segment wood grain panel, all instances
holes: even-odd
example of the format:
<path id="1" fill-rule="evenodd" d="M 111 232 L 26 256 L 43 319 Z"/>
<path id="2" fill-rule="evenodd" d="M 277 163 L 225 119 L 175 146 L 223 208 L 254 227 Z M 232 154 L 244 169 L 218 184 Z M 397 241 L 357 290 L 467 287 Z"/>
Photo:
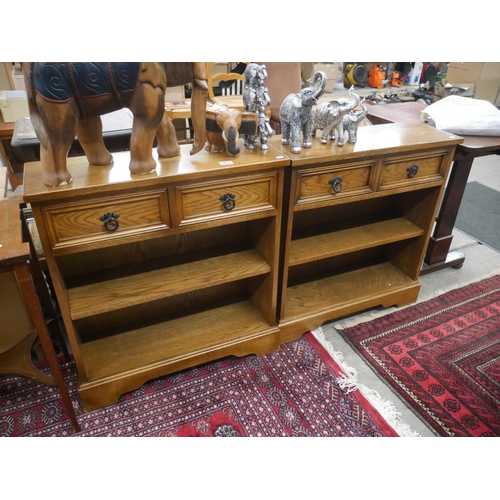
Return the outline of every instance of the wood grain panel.
<path id="1" fill-rule="evenodd" d="M 72 320 L 76 320 L 125 308 L 179 294 L 210 287 L 226 282 L 248 278 L 270 272 L 270 266 L 253 250 L 222 256 L 159 269 L 130 276 L 120 276 L 120 273 L 116 273 L 119 277 L 105 281 L 101 281 L 67 290 Z"/>
<path id="2" fill-rule="evenodd" d="M 389 220 L 375 223 L 300 239 L 292 241 L 290 249 L 289 265 L 292 266 L 361 250 L 421 236 L 425 231 L 403 218 Z"/>
<path id="3" fill-rule="evenodd" d="M 277 205 L 276 201 L 277 195 L 276 191 L 277 185 L 276 175 L 271 176 L 257 176 L 249 178 L 237 179 L 221 182 L 204 184 L 193 186 L 181 186 L 176 189 L 176 197 L 179 214 L 180 225 L 204 221 L 216 218 L 230 217 L 251 211 L 256 212 L 262 212 L 267 209 L 275 210 Z M 234 194 L 234 208 L 230 210 L 225 209 L 221 197 L 226 194 Z"/>
<path id="4" fill-rule="evenodd" d="M 96 241 L 120 237 L 129 232 L 154 228 L 165 229 L 169 226 L 169 220 L 166 195 L 166 191 L 118 198 L 102 199 L 47 208 L 43 211 L 47 222 L 49 235 L 53 248 L 82 243 L 87 243 L 91 240 Z M 118 229 L 114 231 L 107 231 L 101 218 L 105 213 L 114 213 L 118 215 Z"/>
<path id="5" fill-rule="evenodd" d="M 256 307 L 249 300 L 173 320 L 130 331 L 120 335 L 102 339 L 82 345 L 89 379 L 98 379 L 134 370 L 145 372 L 157 365 L 165 365 L 184 359 L 192 358 L 203 353 L 208 353 L 233 345 L 236 350 L 237 345 L 247 339 L 260 336 L 264 333 L 276 331 L 264 319 Z"/>
<path id="6" fill-rule="evenodd" d="M 296 203 L 300 204 L 317 202 L 321 200 L 330 199 L 336 199 L 340 197 L 349 196 L 371 192 L 370 181 L 371 170 L 375 162 L 374 160 L 364 163 L 359 163 L 348 166 L 336 166 L 316 168 L 298 171 L 298 180 L 296 196 Z M 341 190 L 336 193 L 330 181 L 335 178 L 341 179 Z"/>
<path id="7" fill-rule="evenodd" d="M 401 158 L 387 159 L 384 163 L 384 167 L 382 170 L 380 181 L 380 190 L 398 187 L 443 179 L 441 168 L 445 154 L 445 152 L 441 151 L 437 153 L 426 155 L 417 155 Z M 418 169 L 416 175 L 410 179 L 408 169 L 415 165 Z"/>
<path id="8" fill-rule="evenodd" d="M 367 298 L 381 296 L 389 292 L 393 292 L 399 288 L 403 289 L 412 285 L 413 281 L 389 263 L 384 263 L 314 281 L 288 288 L 285 309 L 286 322 L 295 317 L 311 315 L 311 311 L 317 312 L 327 310 L 342 310 L 342 308 L 356 304 L 362 305 Z"/>

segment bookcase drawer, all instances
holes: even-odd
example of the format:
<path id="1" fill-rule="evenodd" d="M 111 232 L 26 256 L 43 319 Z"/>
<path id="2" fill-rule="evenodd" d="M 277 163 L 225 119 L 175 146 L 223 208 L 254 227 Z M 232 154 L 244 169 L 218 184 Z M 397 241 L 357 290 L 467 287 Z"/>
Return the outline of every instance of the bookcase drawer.
<path id="1" fill-rule="evenodd" d="M 166 190 L 146 193 L 141 195 L 125 196 L 68 204 L 44 209 L 44 215 L 51 244 L 54 249 L 81 244 L 97 244 L 138 232 L 168 228 L 170 224 Z"/>
<path id="2" fill-rule="evenodd" d="M 209 221 L 216 218 L 232 217 L 271 210 L 275 210 L 277 206 L 277 173 L 272 175 L 256 176 L 200 184 L 188 186 L 176 186 L 176 197 L 179 222 L 180 226 L 196 223 Z"/>
<path id="3" fill-rule="evenodd" d="M 441 171 L 445 153 L 441 152 L 435 154 L 415 157 L 411 156 L 403 158 L 385 159 L 383 166 L 380 181 L 379 190 L 390 189 L 416 184 L 442 180 L 443 178 Z"/>
<path id="4" fill-rule="evenodd" d="M 371 161 L 353 164 L 346 166 L 327 166 L 298 171 L 298 178 L 297 189 L 295 194 L 296 204 L 299 205 L 331 200 L 341 197 L 370 193 L 372 190 L 370 186 L 371 174 L 375 161 Z"/>

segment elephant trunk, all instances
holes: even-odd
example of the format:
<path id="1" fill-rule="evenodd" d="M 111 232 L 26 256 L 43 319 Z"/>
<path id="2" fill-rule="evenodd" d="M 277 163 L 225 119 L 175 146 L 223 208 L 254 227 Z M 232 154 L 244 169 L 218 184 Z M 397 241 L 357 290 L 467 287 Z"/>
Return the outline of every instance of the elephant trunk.
<path id="1" fill-rule="evenodd" d="M 208 92 L 208 90 L 199 85 L 196 81 L 193 86 L 191 101 L 191 115 L 194 133 L 194 141 L 193 146 L 190 152 L 191 155 L 195 154 L 202 150 L 206 141 L 206 107 Z"/>
<path id="2" fill-rule="evenodd" d="M 325 73 L 318 70 L 314 75 L 309 81 L 313 86 L 314 98 L 318 99 L 324 92 L 326 87 L 327 81 L 327 77 Z"/>
<path id="3" fill-rule="evenodd" d="M 233 126 L 230 126 L 227 131 L 227 137 L 225 133 L 223 137 L 227 138 L 227 148 L 229 153 L 233 154 L 237 154 L 240 152 L 240 148 L 236 146 L 236 142 L 238 138 L 238 134 Z"/>
<path id="4" fill-rule="evenodd" d="M 351 106 L 350 107 L 349 105 L 350 109 L 354 109 L 358 106 L 360 102 L 360 98 L 359 95 L 353 92 L 354 86 L 351 86 L 348 93 L 354 97 L 354 99 Z"/>

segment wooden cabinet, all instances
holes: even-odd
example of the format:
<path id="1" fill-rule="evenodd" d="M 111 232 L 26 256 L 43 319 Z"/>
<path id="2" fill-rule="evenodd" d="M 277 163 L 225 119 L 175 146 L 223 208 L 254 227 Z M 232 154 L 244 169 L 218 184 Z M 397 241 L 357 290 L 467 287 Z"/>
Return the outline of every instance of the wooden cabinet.
<path id="1" fill-rule="evenodd" d="M 24 199 L 31 204 L 77 366 L 81 399 L 86 409 L 96 408 L 115 401 L 123 393 L 137 388 L 150 379 L 228 355 L 263 354 L 276 350 L 279 345 L 279 330 L 277 324 L 277 294 L 284 167 L 290 160 L 273 150 L 266 152 L 258 150 L 234 157 L 202 152 L 192 158 L 184 145 L 181 157 L 158 161 L 157 173 L 143 176 L 131 176 L 128 169 L 129 154 L 114 154 L 115 164 L 109 167 L 88 166 L 85 158 L 71 158 L 67 163 L 75 181 L 68 187 L 50 188 L 42 184 L 39 162 L 25 167 Z"/>
<path id="2" fill-rule="evenodd" d="M 301 337 L 303 332 L 317 328 L 324 322 L 377 306 L 405 305 L 416 300 L 420 287 L 418 279 L 425 251 L 456 145 L 462 139 L 424 125 L 391 125 L 359 128 L 357 143 L 338 147 L 332 144 L 322 145 L 317 137 L 311 149 L 303 149 L 300 154 L 290 155 L 288 146 L 281 146 L 279 137 L 273 138 L 269 144 L 291 157 L 288 183 L 290 188 L 285 210 L 282 246 L 282 267 L 280 289 L 279 325 L 282 343 Z"/>
<path id="3" fill-rule="evenodd" d="M 422 125 L 362 127 L 356 145 L 322 145 L 317 137 L 313 147 L 294 156 L 278 137 L 271 138 L 269 150 L 244 151 L 238 155 L 200 153 L 190 157 L 188 146 L 182 146 L 181 157 L 157 161 L 157 173 L 132 177 L 128 169 L 129 153 L 117 153 L 112 167 L 89 166 L 84 156 L 67 160 L 74 182 L 67 187 L 53 188 L 43 185 L 39 162 L 25 165 L 24 200 L 31 204 L 76 363 L 80 394 L 86 410 L 112 403 L 124 392 L 134 390 L 150 379 L 229 355 L 265 354 L 327 321 L 372 307 L 408 304 L 416 299 L 420 286 L 418 278 L 423 256 L 458 137 Z"/>

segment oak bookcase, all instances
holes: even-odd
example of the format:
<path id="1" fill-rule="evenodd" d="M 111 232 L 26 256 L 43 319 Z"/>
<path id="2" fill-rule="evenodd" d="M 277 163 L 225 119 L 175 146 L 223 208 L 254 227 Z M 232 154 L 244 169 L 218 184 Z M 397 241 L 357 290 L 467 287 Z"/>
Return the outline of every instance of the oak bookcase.
<path id="1" fill-rule="evenodd" d="M 276 350 L 280 342 L 277 324 L 277 293 L 284 166 L 289 165 L 289 158 L 257 150 L 233 157 L 224 154 L 212 155 L 205 151 L 191 157 L 187 144 L 178 158 L 158 160 L 157 173 L 133 177 L 128 170 L 129 153 L 114 153 L 114 165 L 107 167 L 88 166 L 85 157 L 68 159 L 68 166 L 74 181 L 68 187 L 51 188 L 43 185 L 39 163 L 26 164 L 23 199 L 31 205 L 78 371 L 79 389 L 84 408 L 88 410 L 114 402 L 123 393 L 136 389 L 150 379 L 228 355 L 263 354 Z"/>
<path id="2" fill-rule="evenodd" d="M 361 127 L 356 145 L 321 145 L 318 137 L 312 147 L 295 156 L 274 136 L 267 151 L 243 149 L 239 155 L 200 153 L 190 156 L 188 146 L 181 146 L 181 157 L 158 160 L 156 173 L 134 177 L 128 170 L 129 153 L 115 153 L 112 167 L 89 166 L 84 157 L 67 159 L 74 182 L 67 187 L 51 188 L 43 184 L 39 162 L 25 164 L 24 200 L 31 205 L 76 364 L 80 396 L 86 411 L 115 402 L 121 394 L 136 389 L 151 379 L 229 355 L 266 354 L 327 321 L 375 306 L 403 305 L 416 300 L 419 289 L 418 275 L 455 147 L 462 139 L 422 124 Z"/>
<path id="3" fill-rule="evenodd" d="M 378 306 L 401 306 L 415 301 L 421 288 L 418 279 L 425 252 L 456 146 L 463 139 L 421 123 L 359 127 L 357 143 L 338 147 L 331 143 L 325 145 L 316 137 L 311 148 L 291 156 L 291 166 L 288 171 L 282 238 L 282 265 L 279 293 L 279 323 L 281 342 L 288 342 L 330 320 Z M 289 147 L 281 145 L 279 137 L 273 137 L 269 144 L 285 154 Z"/>

